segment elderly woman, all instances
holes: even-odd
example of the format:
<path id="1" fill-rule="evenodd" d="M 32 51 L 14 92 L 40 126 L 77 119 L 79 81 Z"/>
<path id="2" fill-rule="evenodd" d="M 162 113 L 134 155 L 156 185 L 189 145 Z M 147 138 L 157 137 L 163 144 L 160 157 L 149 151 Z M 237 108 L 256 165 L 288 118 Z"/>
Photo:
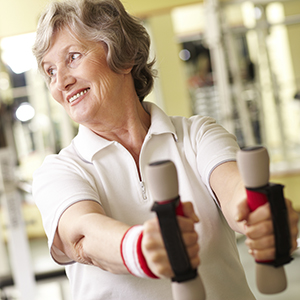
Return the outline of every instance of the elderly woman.
<path id="1" fill-rule="evenodd" d="M 168 260 L 157 221 L 150 209 L 153 203 L 145 176 L 145 168 L 149 163 L 157 160 L 168 159 L 174 162 L 178 171 L 179 189 L 183 205 L 184 216 L 178 220 L 191 265 L 199 270 L 206 290 L 207 299 L 254 299 L 247 285 L 236 247 L 234 230 L 246 234 L 251 254 L 257 259 L 269 260 L 274 258 L 275 252 L 273 228 L 268 203 L 250 214 L 246 201 L 245 193 L 235 161 L 238 146 L 234 137 L 208 117 L 195 116 L 189 119 L 181 117 L 169 117 L 155 105 L 143 101 L 152 89 L 154 76 L 153 63 L 148 61 L 150 41 L 146 31 L 139 21 L 127 14 L 119 0 L 73 0 L 71 2 L 52 2 L 40 19 L 34 50 L 40 69 L 44 75 L 53 98 L 62 105 L 71 118 L 80 125 L 78 134 L 69 146 L 56 155 L 49 155 L 34 175 L 33 186 L 34 197 L 42 215 L 52 257 L 58 264 L 65 264 L 74 299 L 80 300 L 117 299 L 171 299 L 170 278 L 174 275 Z M 291 250 L 295 249 L 297 232 L 297 216 L 288 201 L 293 246 Z M 138 260 L 130 256 L 135 251 L 134 244 L 140 241 L 141 252 Z"/>

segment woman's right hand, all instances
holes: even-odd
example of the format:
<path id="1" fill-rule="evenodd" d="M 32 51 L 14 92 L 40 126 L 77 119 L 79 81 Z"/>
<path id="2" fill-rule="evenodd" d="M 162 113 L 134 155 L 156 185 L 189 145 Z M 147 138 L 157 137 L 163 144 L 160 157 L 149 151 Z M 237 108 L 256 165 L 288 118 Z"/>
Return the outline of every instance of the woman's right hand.
<path id="1" fill-rule="evenodd" d="M 143 254 L 151 271 L 158 277 L 163 278 L 170 278 L 175 277 L 167 255 L 160 229 L 158 218 L 154 218 L 145 222 L 144 226 L 142 244 L 142 248 Z M 195 231 L 194 224 L 200 221 L 199 220 L 195 213 L 191 202 L 182 202 L 184 216 L 177 216 L 178 222 L 190 261 L 192 267 L 197 268 L 200 263 L 199 253 L 198 236 L 197 232 Z"/>

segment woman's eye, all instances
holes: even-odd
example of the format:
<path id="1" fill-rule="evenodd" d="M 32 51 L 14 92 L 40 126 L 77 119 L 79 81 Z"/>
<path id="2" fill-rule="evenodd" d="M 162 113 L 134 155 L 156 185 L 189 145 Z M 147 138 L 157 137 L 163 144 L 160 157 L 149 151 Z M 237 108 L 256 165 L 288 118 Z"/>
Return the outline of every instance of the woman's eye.
<path id="1" fill-rule="evenodd" d="M 49 68 L 47 71 L 48 76 L 51 77 L 55 76 L 56 72 L 57 71 L 53 68 Z"/>
<path id="2" fill-rule="evenodd" d="M 71 53 L 70 56 L 70 60 L 71 62 L 75 60 L 80 57 L 81 54 L 79 53 Z"/>

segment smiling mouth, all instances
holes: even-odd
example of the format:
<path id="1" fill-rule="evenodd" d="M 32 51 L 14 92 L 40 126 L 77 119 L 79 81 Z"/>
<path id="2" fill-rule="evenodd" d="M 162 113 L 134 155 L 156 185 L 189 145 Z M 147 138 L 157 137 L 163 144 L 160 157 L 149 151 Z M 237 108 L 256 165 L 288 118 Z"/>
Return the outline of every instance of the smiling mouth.
<path id="1" fill-rule="evenodd" d="M 73 102 L 81 96 L 87 93 L 89 89 L 89 88 L 86 89 L 76 94 L 69 99 L 69 103 L 72 103 Z"/>

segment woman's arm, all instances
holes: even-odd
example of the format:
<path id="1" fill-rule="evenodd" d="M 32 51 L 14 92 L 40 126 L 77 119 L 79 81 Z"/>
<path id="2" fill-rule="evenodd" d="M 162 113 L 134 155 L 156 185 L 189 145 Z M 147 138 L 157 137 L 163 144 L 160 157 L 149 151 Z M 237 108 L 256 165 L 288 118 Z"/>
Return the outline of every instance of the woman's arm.
<path id="1" fill-rule="evenodd" d="M 118 274 L 127 274 L 129 273 L 123 262 L 121 255 L 120 246 L 123 237 L 130 226 L 106 216 L 104 211 L 100 204 L 94 201 L 86 201 L 78 202 L 69 207 L 63 214 L 60 219 L 54 240 L 54 245 L 71 259 L 80 263 L 93 265 L 110 272 Z M 171 278 L 173 274 L 162 239 L 159 226 L 158 220 L 156 217 L 144 223 L 144 233 L 142 241 L 142 250 L 151 271 L 157 276 Z M 199 264 L 198 249 L 199 250 L 197 242 L 198 238 L 194 228 L 194 223 L 198 221 L 193 208 L 192 203 L 183 203 L 183 210 L 185 217 L 178 217 L 179 224 L 187 250 L 193 267 L 197 267 Z"/>
<path id="2" fill-rule="evenodd" d="M 62 215 L 60 219 L 54 240 L 54 245 L 63 252 L 70 258 L 78 262 L 97 266 L 104 270 L 114 273 L 124 274 L 129 273 L 123 263 L 120 251 L 120 243 L 123 236 L 130 226 L 110 218 L 106 216 L 104 211 L 100 204 L 94 201 L 80 201 L 69 207 Z"/>
<path id="3" fill-rule="evenodd" d="M 247 198 L 245 189 L 238 170 L 236 162 L 227 162 L 222 164 L 215 168 L 211 175 L 210 179 L 210 183 L 211 187 L 215 194 L 219 203 L 223 213 L 228 223 L 232 229 L 238 232 L 245 234 L 245 229 L 243 224 L 239 220 L 248 215 L 250 212 L 245 200 Z"/>

